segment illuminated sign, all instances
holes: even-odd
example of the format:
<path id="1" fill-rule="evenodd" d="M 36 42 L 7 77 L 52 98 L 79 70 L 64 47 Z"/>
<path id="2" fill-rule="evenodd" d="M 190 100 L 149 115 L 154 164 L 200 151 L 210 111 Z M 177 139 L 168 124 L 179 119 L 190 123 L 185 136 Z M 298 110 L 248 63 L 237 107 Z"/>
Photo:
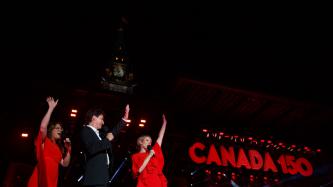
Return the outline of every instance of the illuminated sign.
<path id="1" fill-rule="evenodd" d="M 238 148 L 236 149 L 232 146 L 226 147 L 221 144 L 218 148 L 213 144 L 210 145 L 207 153 L 206 145 L 200 142 L 195 142 L 189 149 L 189 155 L 192 161 L 198 164 L 205 164 L 209 165 L 214 163 L 218 166 L 230 166 L 235 168 L 239 168 L 244 167 L 250 170 L 256 170 L 271 171 L 276 173 L 281 172 L 284 174 L 289 174 L 294 175 L 299 173 L 304 176 L 311 176 L 313 173 L 313 168 L 310 162 L 306 159 L 302 157 L 298 157 L 298 158 L 293 155 L 285 154 L 280 154 L 277 160 L 275 160 L 271 157 L 270 153 L 266 151 L 262 153 L 254 149 L 245 150 L 242 148 Z M 221 157 L 219 156 L 218 152 L 220 153 Z M 237 152 L 237 154 L 234 153 Z"/>

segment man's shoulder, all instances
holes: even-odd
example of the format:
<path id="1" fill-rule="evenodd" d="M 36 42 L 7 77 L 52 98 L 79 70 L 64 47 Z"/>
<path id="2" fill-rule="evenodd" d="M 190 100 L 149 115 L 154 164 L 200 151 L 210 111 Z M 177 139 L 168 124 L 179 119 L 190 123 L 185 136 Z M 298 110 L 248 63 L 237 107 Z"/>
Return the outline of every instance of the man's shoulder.
<path id="1" fill-rule="evenodd" d="M 93 129 L 92 129 L 86 125 L 85 125 L 81 128 L 80 133 L 81 135 L 84 134 L 88 133 L 93 132 Z"/>
<path id="2" fill-rule="evenodd" d="M 80 130 L 83 131 L 89 128 L 87 125 L 83 125 Z"/>

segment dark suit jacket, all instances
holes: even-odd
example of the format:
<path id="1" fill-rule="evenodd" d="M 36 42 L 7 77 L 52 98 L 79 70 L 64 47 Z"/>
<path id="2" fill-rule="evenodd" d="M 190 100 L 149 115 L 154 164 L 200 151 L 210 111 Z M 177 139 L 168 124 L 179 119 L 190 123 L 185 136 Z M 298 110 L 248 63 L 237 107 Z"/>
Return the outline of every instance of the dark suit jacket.
<path id="1" fill-rule="evenodd" d="M 84 175 L 83 182 L 84 185 L 103 185 L 107 183 L 110 177 L 107 163 L 107 159 L 106 152 L 111 152 L 112 146 L 111 142 L 104 138 L 103 136 L 101 141 L 99 139 L 94 131 L 90 127 L 84 126 L 80 133 L 80 137 L 83 144 L 84 151 L 87 157 Z M 125 127 L 125 123 L 122 119 L 111 131 L 115 138 L 119 133 L 121 128 Z M 109 157 L 113 157 L 110 154 Z"/>

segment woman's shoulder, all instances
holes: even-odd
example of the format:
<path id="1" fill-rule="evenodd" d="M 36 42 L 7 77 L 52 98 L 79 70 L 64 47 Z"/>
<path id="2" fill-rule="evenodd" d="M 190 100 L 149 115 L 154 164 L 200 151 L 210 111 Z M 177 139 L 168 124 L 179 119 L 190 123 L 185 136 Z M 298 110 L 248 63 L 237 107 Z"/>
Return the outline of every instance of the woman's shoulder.
<path id="1" fill-rule="evenodd" d="M 144 153 L 136 152 L 137 153 L 133 153 L 131 156 L 132 161 L 133 160 L 137 159 L 141 157 L 141 155 L 144 155 Z"/>
<path id="2" fill-rule="evenodd" d="M 161 150 L 161 147 L 158 142 L 156 142 L 153 147 L 154 150 L 158 149 L 156 150 Z"/>

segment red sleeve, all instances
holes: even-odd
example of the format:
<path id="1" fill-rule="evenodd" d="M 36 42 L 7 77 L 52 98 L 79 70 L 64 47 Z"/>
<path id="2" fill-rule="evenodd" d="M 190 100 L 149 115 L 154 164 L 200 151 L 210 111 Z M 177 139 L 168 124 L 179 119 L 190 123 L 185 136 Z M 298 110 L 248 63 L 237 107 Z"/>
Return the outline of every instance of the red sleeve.
<path id="1" fill-rule="evenodd" d="M 41 153 L 42 145 L 43 141 L 42 140 L 42 133 L 43 132 L 39 131 L 34 143 L 35 144 L 36 154 L 37 160 L 39 160 L 39 157 Z"/>
<path id="2" fill-rule="evenodd" d="M 158 143 L 154 143 L 156 144 L 153 146 L 153 149 L 156 155 L 158 155 L 162 154 L 162 150 L 159 144 Z"/>
<path id="3" fill-rule="evenodd" d="M 154 147 L 153 145 L 153 149 L 155 152 L 156 156 L 157 160 L 156 158 L 158 165 L 157 163 L 159 170 L 162 170 L 164 165 L 164 158 L 161 147 L 160 146 L 158 143 L 155 143 Z"/>
<path id="4" fill-rule="evenodd" d="M 137 156 L 136 155 L 132 155 L 131 160 L 132 158 L 132 173 L 134 178 L 136 178 L 138 176 L 139 172 L 138 173 L 139 168 Z"/>

